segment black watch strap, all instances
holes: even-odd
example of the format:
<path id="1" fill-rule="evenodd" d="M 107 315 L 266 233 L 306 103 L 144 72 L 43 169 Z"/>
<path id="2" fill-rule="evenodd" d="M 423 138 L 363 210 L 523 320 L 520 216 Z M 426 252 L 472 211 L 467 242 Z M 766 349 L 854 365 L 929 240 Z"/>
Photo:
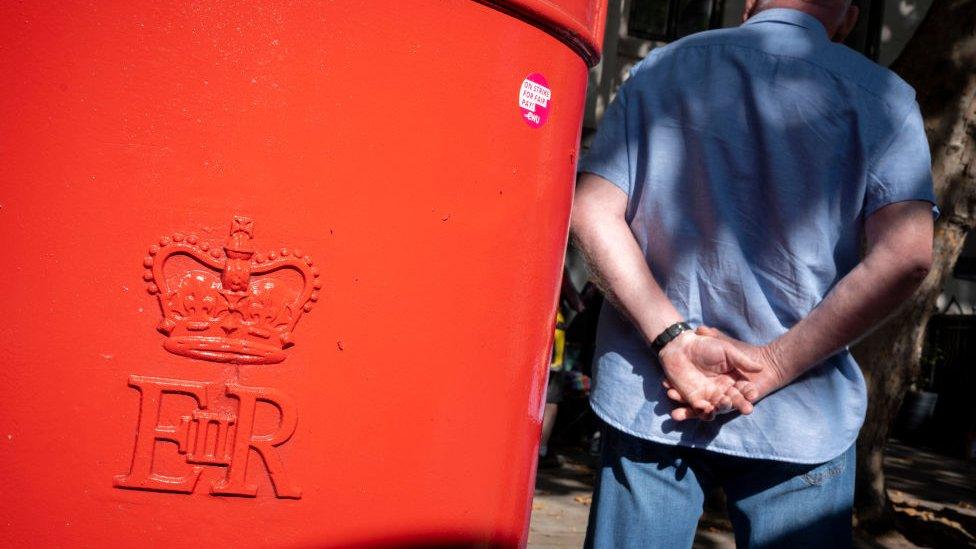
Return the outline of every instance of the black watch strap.
<path id="1" fill-rule="evenodd" d="M 661 351 L 665 345 L 674 339 L 683 332 L 694 330 L 691 326 L 685 322 L 678 322 L 668 327 L 659 335 L 655 338 L 651 344 L 652 349 L 657 353 Z"/>

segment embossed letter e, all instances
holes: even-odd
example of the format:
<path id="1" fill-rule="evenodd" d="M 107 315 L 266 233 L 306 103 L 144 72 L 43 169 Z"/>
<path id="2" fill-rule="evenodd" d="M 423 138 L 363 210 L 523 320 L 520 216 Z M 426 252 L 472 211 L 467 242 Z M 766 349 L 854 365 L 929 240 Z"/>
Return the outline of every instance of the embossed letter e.
<path id="1" fill-rule="evenodd" d="M 178 428 L 174 425 L 161 425 L 157 424 L 163 394 L 181 394 L 190 396 L 196 400 L 200 408 L 206 408 L 208 383 L 133 375 L 129 379 L 129 385 L 140 391 L 141 399 L 136 441 L 130 472 L 126 475 L 119 475 L 114 478 L 115 487 L 185 493 L 192 493 L 203 467 L 193 466 L 184 476 L 171 476 L 153 472 L 152 469 L 156 440 L 170 441 L 179 445 Z"/>

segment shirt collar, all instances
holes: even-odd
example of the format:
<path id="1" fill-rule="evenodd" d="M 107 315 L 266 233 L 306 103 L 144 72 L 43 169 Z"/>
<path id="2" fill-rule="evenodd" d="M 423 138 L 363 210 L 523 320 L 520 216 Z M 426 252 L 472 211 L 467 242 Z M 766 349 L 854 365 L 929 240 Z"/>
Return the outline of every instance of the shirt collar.
<path id="1" fill-rule="evenodd" d="M 762 11 L 747 20 L 743 25 L 750 25 L 765 22 L 776 22 L 788 24 L 800 27 L 826 35 L 826 27 L 816 18 L 798 10 L 786 8 L 770 8 Z"/>

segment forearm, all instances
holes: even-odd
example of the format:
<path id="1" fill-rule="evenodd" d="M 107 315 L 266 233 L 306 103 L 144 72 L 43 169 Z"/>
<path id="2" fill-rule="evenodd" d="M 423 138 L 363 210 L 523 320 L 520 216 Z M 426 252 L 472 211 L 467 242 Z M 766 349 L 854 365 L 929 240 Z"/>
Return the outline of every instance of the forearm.
<path id="1" fill-rule="evenodd" d="M 886 240 L 873 247 L 858 266 L 840 280 L 823 302 L 785 334 L 765 347 L 779 378 L 774 387 L 767 387 L 765 393 L 784 386 L 812 367 L 865 335 L 899 307 L 915 290 L 927 274 L 931 258 L 931 215 L 926 211 L 914 212 L 915 220 L 903 227 L 887 229 L 895 234 L 886 236 Z"/>
<path id="2" fill-rule="evenodd" d="M 594 176 L 584 173 L 578 187 L 572 215 L 572 234 L 576 244 L 583 254 L 597 283 L 615 306 L 627 316 L 649 342 L 671 325 L 683 319 L 653 277 L 638 243 L 620 211 L 620 199 L 626 204 L 626 198 L 618 189 L 608 189 L 606 185 L 592 185 L 587 179 Z"/>

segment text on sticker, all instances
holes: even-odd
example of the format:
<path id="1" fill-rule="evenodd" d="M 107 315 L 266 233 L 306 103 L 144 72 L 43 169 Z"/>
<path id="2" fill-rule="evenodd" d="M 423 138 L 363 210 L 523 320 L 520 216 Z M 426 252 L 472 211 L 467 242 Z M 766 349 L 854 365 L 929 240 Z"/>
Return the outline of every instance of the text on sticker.
<path id="1" fill-rule="evenodd" d="M 536 105 L 543 107 L 547 107 L 548 102 L 551 98 L 551 90 L 547 87 L 525 78 L 522 83 L 519 96 L 519 103 L 520 107 L 530 111 L 535 112 Z"/>

